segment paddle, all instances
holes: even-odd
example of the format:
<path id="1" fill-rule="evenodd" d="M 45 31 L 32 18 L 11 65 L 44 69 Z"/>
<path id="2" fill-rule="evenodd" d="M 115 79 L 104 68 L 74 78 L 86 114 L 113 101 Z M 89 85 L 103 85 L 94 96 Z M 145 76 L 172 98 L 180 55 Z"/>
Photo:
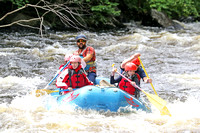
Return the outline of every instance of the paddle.
<path id="1" fill-rule="evenodd" d="M 36 96 L 38 97 L 45 94 L 45 93 L 49 94 L 55 92 L 59 92 L 57 91 L 49 90 L 47 89 L 50 85 L 60 74 L 67 66 L 70 62 L 69 60 L 63 67 L 64 68 L 60 69 L 59 73 L 58 71 L 57 73 L 51 81 L 46 85 L 44 89 L 40 89 L 35 91 Z"/>
<path id="2" fill-rule="evenodd" d="M 47 94 L 54 93 L 55 92 L 59 92 L 59 90 L 53 90 L 43 89 L 39 89 L 35 91 L 35 93 L 36 97 L 37 97 Z"/>
<path id="3" fill-rule="evenodd" d="M 116 86 L 112 85 L 105 80 L 103 79 L 99 82 L 99 86 L 114 87 Z"/>
<path id="4" fill-rule="evenodd" d="M 70 91 L 69 89 L 59 90 L 61 89 L 57 90 L 51 90 L 45 89 L 47 90 L 40 89 L 35 91 L 36 93 L 36 97 L 43 96 L 41 95 L 49 94 L 57 92 Z M 80 88 L 74 88 L 73 91 L 78 89 Z M 41 90 L 42 90 L 42 91 L 41 92 Z"/>
<path id="5" fill-rule="evenodd" d="M 138 58 L 143 69 L 147 77 L 148 79 L 149 77 L 147 73 L 141 60 L 139 56 Z M 158 95 L 152 83 L 150 83 L 153 89 L 155 94 Z"/>
<path id="6" fill-rule="evenodd" d="M 146 95 L 149 100 L 154 106 L 158 108 L 161 113 L 161 115 L 167 115 L 171 116 L 170 112 L 169 111 L 166 106 L 166 103 L 168 102 L 165 101 L 157 95 L 150 94 L 146 92 L 136 85 L 132 85 L 137 88 L 145 94 L 146 94 Z M 117 71 L 116 71 L 117 73 L 131 83 L 131 80 L 126 77 Z M 114 69 L 114 64 L 112 66 Z"/>
<path id="7" fill-rule="evenodd" d="M 57 78 L 60 74 L 67 66 L 70 62 L 69 60 L 63 67 L 56 75 L 46 86 L 44 89 L 47 89 L 50 84 Z"/>

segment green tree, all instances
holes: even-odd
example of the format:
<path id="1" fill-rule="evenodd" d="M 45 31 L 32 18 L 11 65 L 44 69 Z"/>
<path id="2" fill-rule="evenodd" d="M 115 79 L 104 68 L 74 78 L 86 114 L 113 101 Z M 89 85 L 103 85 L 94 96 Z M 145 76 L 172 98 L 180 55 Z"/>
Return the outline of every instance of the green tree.
<path id="1" fill-rule="evenodd" d="M 113 22 L 116 21 L 115 17 L 119 16 L 121 11 L 117 8 L 118 4 L 117 2 L 110 2 L 110 0 L 74 0 L 74 2 L 80 5 L 85 9 L 84 16 L 83 15 L 84 20 L 88 25 L 92 25 L 96 27 L 100 27 L 104 25 L 114 25 Z"/>
<path id="2" fill-rule="evenodd" d="M 23 6 L 28 3 L 30 3 L 28 7 L 24 9 L 19 11 L 24 14 L 32 17 L 36 17 L 41 16 L 45 20 L 50 23 L 53 28 L 59 28 L 63 29 L 63 26 L 68 27 L 77 28 L 81 27 L 104 28 L 110 27 L 112 28 L 122 24 L 122 22 L 127 22 L 131 20 L 137 20 L 147 22 L 147 24 L 151 24 L 152 18 L 150 17 L 151 9 L 155 9 L 159 11 L 163 12 L 173 19 L 177 19 L 184 16 L 186 17 L 191 16 L 199 17 L 200 9 L 200 0 L 30 0 L 0 0 L 0 6 L 2 9 L 1 16 L 15 9 Z"/>
<path id="3" fill-rule="evenodd" d="M 28 3 L 30 2 L 27 0 L 9 0 L 11 1 L 13 5 L 15 5 L 19 8 L 23 6 Z"/>
<path id="4" fill-rule="evenodd" d="M 183 16 L 187 16 L 186 17 L 191 15 L 194 16 L 199 16 L 199 14 L 196 6 L 194 0 L 149 0 L 150 9 L 151 8 L 153 8 L 158 10 L 159 11 L 165 12 L 169 17 L 175 18 Z"/>

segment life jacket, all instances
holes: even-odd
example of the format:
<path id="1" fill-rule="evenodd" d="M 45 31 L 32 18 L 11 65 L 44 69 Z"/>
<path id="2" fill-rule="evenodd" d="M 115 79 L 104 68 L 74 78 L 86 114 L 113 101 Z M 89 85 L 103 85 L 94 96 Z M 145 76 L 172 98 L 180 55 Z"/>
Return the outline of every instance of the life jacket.
<path id="1" fill-rule="evenodd" d="M 121 81 L 119 83 L 119 88 L 127 92 L 132 95 L 135 95 L 136 89 L 138 88 L 136 88 L 132 85 L 131 84 L 129 81 L 122 77 Z M 140 76 L 136 73 L 128 79 L 130 79 L 130 80 L 135 82 L 138 87 L 140 84 Z"/>
<path id="2" fill-rule="evenodd" d="M 65 81 L 68 86 L 69 87 L 76 88 L 80 88 L 87 85 L 92 85 L 94 84 L 90 82 L 87 77 L 85 72 L 81 66 L 80 64 L 76 69 L 73 69 L 71 65 L 68 70 L 68 77 L 66 81 Z"/>
<path id="3" fill-rule="evenodd" d="M 95 62 L 96 58 L 92 58 L 90 61 L 86 62 L 86 67 L 83 69 L 87 72 L 95 72 L 96 74 L 96 60 Z M 87 47 L 78 55 L 82 58 L 84 58 L 86 55 L 87 48 L 93 48 L 91 47 Z M 78 54 L 78 50 L 77 52 L 74 53 L 77 54 Z"/>

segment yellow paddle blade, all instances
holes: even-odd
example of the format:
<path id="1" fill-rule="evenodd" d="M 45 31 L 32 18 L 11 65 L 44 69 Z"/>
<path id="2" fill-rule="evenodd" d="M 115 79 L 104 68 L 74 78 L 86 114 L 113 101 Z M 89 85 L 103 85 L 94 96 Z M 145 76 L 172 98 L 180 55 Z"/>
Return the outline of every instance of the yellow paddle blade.
<path id="1" fill-rule="evenodd" d="M 161 115 L 167 115 L 171 116 L 171 115 L 169 111 L 166 106 L 167 102 L 161 98 L 157 95 L 151 94 L 148 93 L 143 91 L 146 95 L 150 102 L 157 108 L 158 108 L 161 113 Z"/>
<path id="2" fill-rule="evenodd" d="M 112 67 L 116 66 L 114 65 L 116 64 L 112 64 Z"/>
<path id="3" fill-rule="evenodd" d="M 43 95 L 52 93 L 56 92 L 60 92 L 57 90 L 56 91 L 45 89 L 40 89 L 36 90 L 36 91 L 31 93 L 31 94 L 35 94 L 36 97 L 42 96 Z"/>
<path id="4" fill-rule="evenodd" d="M 161 112 L 161 115 L 167 115 L 171 116 L 171 115 L 167 107 L 166 106 L 164 107 L 163 108 L 160 112 Z"/>

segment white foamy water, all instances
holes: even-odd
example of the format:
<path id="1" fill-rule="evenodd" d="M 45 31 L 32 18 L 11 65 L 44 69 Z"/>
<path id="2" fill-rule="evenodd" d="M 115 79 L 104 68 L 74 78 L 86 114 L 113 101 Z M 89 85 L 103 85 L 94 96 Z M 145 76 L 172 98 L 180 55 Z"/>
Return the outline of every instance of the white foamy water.
<path id="1" fill-rule="evenodd" d="M 54 109 L 49 111 L 45 109 L 43 104 L 45 100 L 49 96 L 45 96 L 37 98 L 30 95 L 30 96 L 21 97 L 21 98 L 18 97 L 13 100 L 11 104 L 7 105 L 3 104 L 0 105 L 2 132 L 12 131 L 19 132 L 47 132 L 45 131 L 52 132 L 103 132 L 166 132 L 181 132 L 183 131 L 198 132 L 200 129 L 199 125 L 200 119 L 199 113 L 200 109 L 196 107 L 200 105 L 199 99 L 193 97 L 189 97 L 187 101 L 183 102 L 178 101 L 178 100 L 173 103 L 169 103 L 167 107 L 170 111 L 172 116 L 161 116 L 158 110 L 153 107 L 153 113 L 147 113 L 140 111 L 136 113 L 124 113 L 112 114 L 109 112 L 105 113 L 101 113 L 94 111 L 82 111 L 84 110 L 75 111 L 69 108 L 60 108 Z"/>
<path id="2" fill-rule="evenodd" d="M 50 96 L 45 95 L 37 98 L 29 93 L 37 89 L 41 89 L 45 87 L 54 76 L 59 67 L 63 62 L 65 53 L 71 53 L 77 49 L 74 38 L 78 33 L 69 33 L 63 32 L 51 33 L 42 38 L 34 34 L 17 33 L 3 34 L 4 38 L 9 37 L 10 40 L 6 39 L 2 42 L 3 46 L 0 50 L 0 119 L 0 132 L 6 133 L 9 132 L 60 132 L 103 132 L 117 132 L 122 133 L 126 132 L 143 133 L 153 133 L 168 132 L 172 133 L 183 132 L 200 132 L 200 95 L 199 91 L 200 87 L 200 72 L 199 68 L 200 64 L 199 41 L 199 23 L 193 24 L 186 24 L 187 29 L 184 31 L 170 32 L 163 30 L 156 32 L 149 28 L 145 27 L 145 29 L 137 28 L 130 28 L 129 32 L 124 31 L 105 33 L 79 32 L 86 34 L 89 39 L 88 45 L 93 46 L 96 51 L 98 68 L 97 71 L 98 76 L 105 77 L 109 77 L 112 69 L 111 65 L 114 63 L 118 70 L 121 62 L 128 57 L 137 52 L 141 53 L 141 59 L 146 69 L 148 74 L 153 80 L 153 85 L 159 96 L 167 102 L 167 106 L 172 116 L 162 116 L 157 108 L 152 105 L 152 113 L 147 113 L 140 111 L 129 113 L 125 113 L 99 112 L 92 110 L 87 111 L 83 110 L 75 110 L 70 107 L 58 107 L 56 103 L 56 99 Z M 141 88 L 151 94 L 155 94 L 149 83 L 145 84 L 141 80 Z M 50 103 L 52 107 L 49 111 L 46 107 L 46 103 Z M 48 89 L 55 89 L 55 82 L 53 82 Z M 143 96 L 146 94 L 140 94 Z"/>

